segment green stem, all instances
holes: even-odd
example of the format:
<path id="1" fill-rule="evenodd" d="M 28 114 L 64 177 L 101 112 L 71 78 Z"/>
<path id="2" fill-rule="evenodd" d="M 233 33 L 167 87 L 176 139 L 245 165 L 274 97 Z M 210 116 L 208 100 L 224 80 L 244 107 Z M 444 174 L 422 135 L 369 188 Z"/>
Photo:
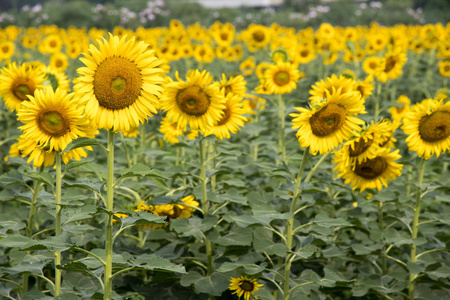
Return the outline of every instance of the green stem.
<path id="1" fill-rule="evenodd" d="M 412 237 L 413 241 L 417 238 L 419 225 L 420 202 L 421 200 L 423 178 L 425 166 L 425 158 L 422 157 L 419 170 L 419 174 L 416 198 L 414 213 Z M 412 300 L 414 299 L 415 278 L 415 274 L 410 272 L 409 281 L 409 299 Z M 411 247 L 411 258 L 410 256 L 411 263 L 415 263 L 417 259 L 416 252 L 416 245 L 413 243 Z"/>
<path id="2" fill-rule="evenodd" d="M 37 199 L 40 188 L 42 184 L 40 181 L 36 180 L 34 182 L 33 193 L 33 197 L 31 203 L 28 221 L 27 228 L 27 237 L 32 238 L 32 234 L 33 228 L 34 218 L 36 211 L 37 203 Z M 27 292 L 28 290 L 28 285 L 29 273 L 25 273 L 24 275 L 23 273 L 22 286 L 22 297 L 23 299 L 23 294 Z M 39 173 L 41 173 L 44 167 L 43 166 L 39 168 Z"/>
<path id="3" fill-rule="evenodd" d="M 61 187 L 62 183 L 61 168 L 61 155 L 58 151 L 55 156 L 56 160 L 56 179 L 55 196 L 56 202 L 55 225 L 55 235 L 57 236 L 61 234 Z M 55 296 L 59 296 L 60 292 L 61 284 L 61 270 L 56 267 L 61 264 L 61 252 L 55 252 Z"/>
<path id="4" fill-rule="evenodd" d="M 112 237 L 113 221 L 113 217 L 112 213 L 113 209 L 114 193 L 113 187 L 114 179 L 114 133 L 111 129 L 108 132 L 108 146 L 107 169 L 107 197 L 106 208 L 110 212 L 106 217 L 106 234 L 105 251 L 106 255 L 105 257 L 104 280 L 105 285 L 104 292 L 104 299 L 107 300 L 111 299 L 112 291 L 112 263 L 113 241 Z"/>
<path id="5" fill-rule="evenodd" d="M 378 213 L 379 227 L 381 232 L 383 233 L 384 231 L 384 225 L 383 210 L 383 203 L 379 202 L 378 203 Z M 386 262 L 386 258 L 383 254 L 382 259 L 382 267 L 381 265 L 382 274 L 385 275 L 387 271 Z M 385 251 L 385 247 L 384 242 L 383 240 L 383 251 Z"/>
<path id="6" fill-rule="evenodd" d="M 144 153 L 144 152 L 146 148 L 146 131 L 145 124 L 147 123 L 142 123 L 140 127 L 140 150 L 142 153 L 142 157 L 144 164 L 146 161 L 146 156 Z"/>
<path id="7" fill-rule="evenodd" d="M 217 150 L 218 140 L 216 137 L 214 144 L 212 145 L 213 147 L 213 171 L 215 171 L 217 166 L 216 158 L 217 154 Z M 216 176 L 214 173 L 211 178 L 211 190 L 214 194 L 215 193 L 216 181 Z"/>
<path id="8" fill-rule="evenodd" d="M 377 84 L 377 94 L 375 100 L 375 106 L 374 117 L 377 118 L 379 114 L 380 107 L 381 93 L 381 89 L 382 85 L 381 82 L 378 81 Z"/>
<path id="9" fill-rule="evenodd" d="M 303 157 L 295 183 L 293 197 L 291 204 L 290 211 L 292 215 L 288 220 L 286 235 L 286 244 L 289 252 L 286 258 L 286 264 L 285 268 L 284 277 L 283 295 L 285 300 L 289 299 L 289 294 L 290 289 L 289 288 L 290 272 L 293 254 L 290 252 L 292 248 L 293 234 L 294 221 L 295 217 L 295 212 L 298 198 L 300 194 L 299 189 L 305 167 L 308 159 L 309 151 L 309 146 L 304 151 Z"/>
<path id="10" fill-rule="evenodd" d="M 208 210 L 207 189 L 206 166 L 205 158 L 205 154 L 203 142 L 203 137 L 200 137 L 199 144 L 199 152 L 201 167 L 201 172 L 200 176 L 202 185 L 203 196 L 202 203 L 202 208 L 205 218 L 208 214 Z M 210 241 L 205 237 L 205 243 L 207 259 L 207 276 L 211 275 L 213 271 L 212 258 L 212 245 Z"/>
<path id="11" fill-rule="evenodd" d="M 285 104 L 283 100 L 282 94 L 278 94 L 278 105 L 279 129 L 278 138 L 279 152 L 281 153 L 282 161 L 286 163 L 286 159 L 285 138 L 285 133 L 284 135 L 285 127 Z"/>

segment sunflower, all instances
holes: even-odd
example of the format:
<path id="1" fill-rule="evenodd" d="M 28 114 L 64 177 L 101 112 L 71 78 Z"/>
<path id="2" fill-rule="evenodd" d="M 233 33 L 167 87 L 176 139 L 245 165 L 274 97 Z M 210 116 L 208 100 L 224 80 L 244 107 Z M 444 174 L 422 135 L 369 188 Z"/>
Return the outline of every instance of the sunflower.
<path id="1" fill-rule="evenodd" d="M 401 123 L 407 112 L 409 112 L 410 105 L 411 101 L 406 95 L 400 95 L 397 100 L 396 103 L 400 105 L 398 106 L 394 106 L 388 109 L 394 122 L 398 122 Z"/>
<path id="2" fill-rule="evenodd" d="M 446 60 L 448 61 L 441 61 L 438 63 L 439 69 L 439 73 L 441 76 L 448 77 L 450 76 L 450 60 Z"/>
<path id="3" fill-rule="evenodd" d="M 353 190 L 359 188 L 361 193 L 366 189 L 373 189 L 377 188 L 380 192 L 383 186 L 387 187 L 389 181 L 393 180 L 397 177 L 401 175 L 401 170 L 403 165 L 394 162 L 401 157 L 398 149 L 390 153 L 388 148 L 381 148 L 375 157 L 361 162 L 357 162 L 353 167 L 345 162 L 340 155 L 342 153 L 337 152 L 334 161 L 337 165 L 335 169 L 339 172 L 338 176 L 345 179 L 345 184 L 350 183 Z"/>
<path id="4" fill-rule="evenodd" d="M 41 84 L 45 81 L 44 75 L 38 67 L 37 69 L 31 68 L 28 64 L 24 64 L 17 66 L 15 62 L 2 69 L 0 76 L 0 96 L 2 96 L 6 105 L 10 110 L 15 111 L 19 110 L 23 102 L 29 101 L 28 96 L 33 95 L 36 89 L 42 88 Z"/>
<path id="5" fill-rule="evenodd" d="M 221 46 L 229 46 L 233 43 L 235 32 L 235 27 L 230 23 L 221 24 L 217 22 L 212 25 L 210 29 L 211 35 L 220 47 Z"/>
<path id="6" fill-rule="evenodd" d="M 126 137 L 133 138 L 138 136 L 139 134 L 139 128 L 137 127 L 133 127 L 128 130 L 129 131 L 124 131 L 122 132 L 124 137 Z"/>
<path id="7" fill-rule="evenodd" d="M 53 54 L 50 59 L 50 64 L 49 66 L 56 70 L 60 72 L 62 72 L 66 70 L 69 64 L 68 61 L 68 57 L 64 54 L 59 52 L 54 54 Z"/>
<path id="8" fill-rule="evenodd" d="M 271 34 L 270 30 L 266 26 L 254 24 L 250 24 L 247 30 L 241 31 L 241 37 L 246 43 L 248 48 L 250 52 L 255 52 L 259 49 L 261 49 L 268 45 L 271 39 Z"/>
<path id="9" fill-rule="evenodd" d="M 222 74 L 222 79 L 219 83 L 219 89 L 224 91 L 224 96 L 226 96 L 230 93 L 243 97 L 246 91 L 246 83 L 247 83 L 242 75 L 239 75 L 235 77 L 229 77 L 229 79 L 227 79 L 225 74 Z"/>
<path id="10" fill-rule="evenodd" d="M 364 72 L 368 74 L 369 75 L 374 75 L 380 71 L 381 71 L 382 67 L 381 59 L 377 57 L 369 57 L 364 60 L 362 68 L 363 68 Z"/>
<path id="11" fill-rule="evenodd" d="M 244 126 L 244 124 L 248 119 L 242 115 L 246 113 L 241 102 L 242 97 L 238 95 L 229 94 L 226 98 L 224 113 L 222 117 L 216 125 L 207 130 L 206 135 L 214 134 L 218 138 L 222 140 L 224 138 L 230 138 L 230 132 L 234 134 L 238 131 L 240 126 Z"/>
<path id="12" fill-rule="evenodd" d="M 124 37 L 120 39 L 110 34 L 109 42 L 105 39 L 98 39 L 99 49 L 91 44 L 89 50 L 90 54 L 84 54 L 85 58 L 79 58 L 86 66 L 77 70 L 80 76 L 76 81 L 74 89 L 80 99 L 80 103 L 86 106 L 85 110 L 88 117 L 94 121 L 98 128 L 109 129 L 116 131 L 128 130 L 132 127 L 137 127 L 151 116 L 156 113 L 159 105 L 158 97 L 162 94 L 163 72 L 158 66 L 162 63 L 155 55 L 154 50 L 147 50 L 148 45 L 143 42 L 136 43 L 134 38 L 128 40 Z"/>
<path id="13" fill-rule="evenodd" d="M 166 216 L 166 222 L 170 222 L 171 219 L 188 218 L 190 217 L 192 213 L 199 204 L 198 202 L 194 200 L 194 196 L 190 195 L 181 199 L 183 204 L 170 204 L 150 206 L 150 211 L 154 214 L 158 216 Z"/>
<path id="14" fill-rule="evenodd" d="M 322 102 L 326 97 L 327 93 L 330 94 L 335 90 L 339 90 L 340 88 L 342 94 L 353 91 L 353 83 L 354 85 L 353 79 L 347 77 L 343 75 L 336 76 L 334 73 L 331 77 L 327 77 L 325 81 L 321 80 L 320 82 L 317 82 L 311 87 L 309 100 L 310 100 L 312 105 L 314 106 L 318 103 Z"/>
<path id="15" fill-rule="evenodd" d="M 354 116 L 360 113 L 365 113 L 364 105 L 358 94 L 353 92 L 343 93 L 341 89 L 336 90 L 333 86 L 331 95 L 328 90 L 325 90 L 326 94 L 326 100 L 316 104 L 319 106 L 311 109 L 301 108 L 294 108 L 301 113 L 293 113 L 289 115 L 295 118 L 292 120 L 292 128 L 298 130 L 296 134 L 301 147 L 310 147 L 310 152 L 316 154 L 318 150 L 320 155 L 336 148 L 343 140 L 351 137 L 354 131 L 361 131 L 360 125 L 364 124 L 364 121 Z"/>
<path id="16" fill-rule="evenodd" d="M 244 75 L 248 76 L 253 74 L 256 64 L 253 56 L 250 56 L 241 63 L 239 68 L 243 73 Z"/>
<path id="17" fill-rule="evenodd" d="M 372 83 L 373 79 L 373 76 L 369 75 L 364 81 L 354 81 L 352 89 L 355 91 L 359 92 L 362 100 L 365 101 L 368 97 L 372 95 L 372 92 L 374 88 L 374 84 Z"/>
<path id="18" fill-rule="evenodd" d="M 194 51 L 194 55 L 195 59 L 199 62 L 209 63 L 213 61 L 215 56 L 214 51 L 208 44 L 202 44 L 204 45 L 199 45 L 195 47 Z"/>
<path id="19" fill-rule="evenodd" d="M 243 296 L 245 300 L 249 300 L 251 295 L 253 295 L 259 288 L 263 286 L 263 284 L 259 284 L 257 283 L 257 279 L 253 278 L 250 278 L 245 275 L 239 276 L 241 277 L 235 278 L 231 277 L 230 280 L 229 291 L 235 291 L 231 294 L 236 294 L 239 298 Z"/>
<path id="20" fill-rule="evenodd" d="M 167 116 L 162 119 L 161 124 L 159 130 L 160 133 L 164 134 L 164 140 L 172 144 L 180 142 L 178 138 L 178 137 L 183 135 L 183 129 L 179 127 L 178 126 L 177 122 L 170 120 Z"/>
<path id="21" fill-rule="evenodd" d="M 50 67 L 44 67 L 46 66 L 42 67 L 42 71 L 45 75 L 45 79 L 46 79 L 43 83 L 44 88 L 50 87 L 54 90 L 58 89 L 69 90 L 69 81 L 66 75 L 62 72 L 60 72 Z"/>
<path id="22" fill-rule="evenodd" d="M 450 148 L 450 102 L 442 103 L 444 102 L 431 99 L 427 99 L 412 106 L 410 112 L 407 113 L 403 121 L 402 129 L 408 137 L 406 138 L 406 142 L 410 151 L 415 151 L 421 157 L 428 159 L 434 154 L 438 157 Z"/>
<path id="23" fill-rule="evenodd" d="M 293 59 L 296 63 L 303 64 L 307 64 L 313 60 L 314 60 L 316 55 L 314 49 L 312 45 L 305 45 L 299 44 L 295 49 L 294 53 L 292 54 L 291 55 Z"/>
<path id="24" fill-rule="evenodd" d="M 388 123 L 382 120 L 375 124 L 373 122 L 360 133 L 356 133 L 351 139 L 344 143 L 343 147 L 335 154 L 340 157 L 344 165 L 350 165 L 353 169 L 357 163 L 361 163 L 369 159 L 376 157 L 381 144 L 385 143 L 387 137 L 390 133 L 390 128 Z"/>
<path id="25" fill-rule="evenodd" d="M 402 73 L 402 68 L 407 61 L 407 57 L 405 52 L 400 48 L 398 48 L 391 52 L 387 54 L 384 59 L 381 60 L 381 67 L 375 74 L 378 80 L 384 83 L 389 79 L 395 79 L 399 77 Z"/>
<path id="26" fill-rule="evenodd" d="M 79 137 L 94 137 L 98 130 L 90 127 L 89 122 L 84 117 L 81 110 L 73 100 L 73 93 L 67 94 L 67 91 L 58 89 L 54 92 L 52 88 L 46 90 L 36 90 L 34 96 L 29 96 L 30 100 L 23 103 L 22 107 L 18 112 L 18 118 L 24 125 L 18 128 L 24 131 L 24 138 L 31 140 L 49 151 L 61 151 L 65 149 L 70 142 Z"/>
<path id="27" fill-rule="evenodd" d="M 5 41 L 0 43 L 0 62 L 2 59 L 6 60 L 11 58 L 14 53 L 15 49 L 14 43 L 10 41 Z"/>
<path id="28" fill-rule="evenodd" d="M 167 112 L 167 117 L 177 123 L 184 131 L 188 125 L 193 129 L 203 131 L 217 123 L 223 115 L 224 105 L 225 100 L 223 94 L 221 93 L 217 84 L 212 84 L 213 77 L 206 71 L 201 71 L 196 70 L 187 76 L 187 83 L 178 77 L 178 72 L 176 75 L 178 82 L 168 83 L 161 98 L 161 109 Z"/>
<path id="29" fill-rule="evenodd" d="M 41 43 L 39 49 L 40 47 L 40 51 L 44 54 L 49 53 L 51 54 L 56 53 L 60 51 L 62 47 L 62 41 L 60 37 L 56 34 L 51 34 L 46 37 Z"/>
<path id="30" fill-rule="evenodd" d="M 304 74 L 299 72 L 298 68 L 294 65 L 289 62 L 285 62 L 277 61 L 276 65 L 272 65 L 268 68 L 264 74 L 264 80 L 267 87 L 272 93 L 277 94 L 282 94 L 289 93 L 297 87 L 297 82 L 300 78 L 304 78 Z"/>

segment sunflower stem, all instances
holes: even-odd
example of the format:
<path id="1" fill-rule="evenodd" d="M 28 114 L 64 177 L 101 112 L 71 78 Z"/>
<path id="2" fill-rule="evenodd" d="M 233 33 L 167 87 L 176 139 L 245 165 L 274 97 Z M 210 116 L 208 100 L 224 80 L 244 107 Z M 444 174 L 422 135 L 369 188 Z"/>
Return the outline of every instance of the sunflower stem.
<path id="1" fill-rule="evenodd" d="M 374 117 L 377 118 L 379 114 L 380 107 L 381 93 L 381 89 L 382 85 L 380 81 L 378 81 L 377 84 L 377 94 L 375 100 L 375 106 Z"/>
<path id="2" fill-rule="evenodd" d="M 382 202 L 378 202 L 378 224 L 381 232 L 384 233 L 384 225 L 383 208 L 383 204 Z M 386 258 L 384 254 L 382 257 L 382 267 L 381 265 L 382 274 L 385 275 L 387 270 L 386 263 Z M 383 240 L 383 252 L 386 253 L 386 246 Z"/>
<path id="3" fill-rule="evenodd" d="M 113 209 L 114 191 L 113 192 L 114 174 L 114 133 L 111 129 L 108 132 L 108 146 L 107 169 L 107 196 L 106 209 L 110 212 L 106 217 L 105 257 L 104 280 L 104 299 L 106 300 L 111 299 L 112 291 L 112 255 L 113 241 L 112 237 L 113 221 L 113 217 L 112 213 Z"/>
<path id="4" fill-rule="evenodd" d="M 37 203 L 37 199 L 40 188 L 42 184 L 40 181 L 34 179 L 33 196 L 31 203 L 27 227 L 27 237 L 32 238 L 33 234 L 32 234 L 34 222 L 34 218 L 36 211 Z M 23 273 L 22 286 L 22 297 L 23 299 L 23 294 L 27 292 L 28 290 L 28 285 L 29 273 L 25 273 L 24 275 Z M 42 165 L 39 170 L 39 173 L 41 173 L 44 167 Z"/>
<path id="5" fill-rule="evenodd" d="M 61 234 L 61 188 L 62 184 L 61 167 L 61 154 L 57 151 L 55 156 L 56 160 L 56 179 L 55 196 L 56 202 L 55 225 L 55 235 L 57 236 Z M 59 296 L 60 292 L 61 284 L 61 270 L 56 267 L 61 264 L 61 252 L 55 252 L 55 296 Z"/>
<path id="6" fill-rule="evenodd" d="M 205 151 L 203 143 L 204 138 L 200 136 L 199 143 L 199 152 L 201 167 L 201 172 L 200 176 L 202 185 L 203 198 L 202 201 L 202 209 L 205 218 L 208 214 L 208 210 L 207 189 L 207 184 L 205 155 Z M 205 237 L 205 243 L 207 259 L 207 276 L 211 275 L 213 270 L 212 257 L 212 245 L 210 241 Z"/>
<path id="7" fill-rule="evenodd" d="M 416 200 L 414 212 L 413 227 L 412 235 L 413 243 L 411 247 L 411 255 L 410 259 L 411 263 L 415 263 L 417 259 L 416 252 L 416 246 L 414 243 L 414 239 L 416 239 L 418 234 L 419 224 L 420 203 L 421 199 L 423 178 L 425 166 L 425 159 L 422 156 L 419 169 L 418 180 L 419 183 L 417 187 Z M 409 280 L 409 299 L 412 300 L 414 299 L 414 293 L 415 283 L 414 281 L 416 276 L 410 271 Z"/>
<path id="8" fill-rule="evenodd" d="M 286 235 L 286 245 L 289 252 L 291 251 L 294 232 L 293 229 L 294 225 L 295 213 L 298 197 L 299 199 L 300 192 L 299 192 L 303 174 L 306 164 L 308 160 L 309 151 L 309 147 L 305 148 L 302 160 L 297 177 L 295 180 L 294 192 L 293 193 L 293 198 L 291 203 L 290 212 L 292 215 L 288 220 Z M 283 288 L 285 300 L 289 299 L 290 290 L 289 287 L 290 272 L 293 254 L 289 253 L 286 257 L 286 262 L 284 276 L 284 284 Z"/>
<path id="9" fill-rule="evenodd" d="M 280 154 L 281 152 L 282 161 L 286 163 L 286 159 L 285 138 L 284 134 L 285 128 L 285 104 L 283 100 L 282 94 L 278 94 L 278 107 L 279 127 L 278 139 L 279 149 Z"/>

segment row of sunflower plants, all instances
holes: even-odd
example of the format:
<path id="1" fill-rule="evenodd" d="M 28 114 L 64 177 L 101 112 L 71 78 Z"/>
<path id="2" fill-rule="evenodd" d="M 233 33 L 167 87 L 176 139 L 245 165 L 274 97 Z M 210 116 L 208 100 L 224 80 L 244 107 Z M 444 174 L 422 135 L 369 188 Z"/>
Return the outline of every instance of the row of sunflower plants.
<path id="1" fill-rule="evenodd" d="M 315 30 L 253 24 L 238 32 L 231 23 L 216 23 L 207 28 L 197 24 L 185 26 L 175 19 L 168 28 L 138 28 L 135 32 L 117 26 L 111 34 L 101 29 L 64 29 L 53 26 L 34 28 L 8 27 L 0 31 L 1 152 L 6 159 L 0 164 L 0 249 L 1 253 L 0 294 L 6 299 L 243 299 L 444 299 L 449 297 L 448 150 L 450 146 L 450 104 L 447 78 L 450 74 L 450 25 L 339 27 L 323 24 Z"/>

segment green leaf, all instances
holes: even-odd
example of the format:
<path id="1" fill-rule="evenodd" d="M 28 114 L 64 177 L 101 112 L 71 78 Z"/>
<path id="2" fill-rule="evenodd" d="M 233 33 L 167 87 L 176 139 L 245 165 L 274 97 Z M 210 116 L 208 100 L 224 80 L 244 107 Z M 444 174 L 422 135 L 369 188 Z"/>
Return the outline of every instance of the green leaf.
<path id="1" fill-rule="evenodd" d="M 54 187 L 53 177 L 47 172 L 36 173 L 34 172 L 22 171 L 21 173 L 26 176 L 30 178 L 38 181 L 48 185 L 52 188 Z"/>
<path id="2" fill-rule="evenodd" d="M 221 236 L 218 235 L 217 232 L 213 232 L 208 235 L 208 238 L 214 243 L 224 246 L 250 246 L 252 241 L 252 228 L 236 228 L 228 234 Z"/>
<path id="3" fill-rule="evenodd" d="M 141 225 L 160 224 L 165 224 L 165 217 L 161 216 L 158 216 L 148 212 L 144 211 L 140 212 L 134 212 L 128 217 L 122 220 L 123 224 L 123 226 L 136 225 Z"/>
<path id="4" fill-rule="evenodd" d="M 143 164 L 139 164 L 134 165 L 131 169 L 126 170 L 122 172 L 122 176 L 117 180 L 119 181 L 125 178 L 132 177 L 154 177 L 164 179 L 169 179 L 161 174 L 158 170 L 153 169 Z"/>
<path id="5" fill-rule="evenodd" d="M 46 265 L 50 263 L 50 261 L 46 261 L 48 262 L 32 263 L 22 263 L 12 267 L 6 268 L 2 268 L 2 271 L 6 273 L 14 275 L 15 274 L 31 273 L 38 274 L 42 274 L 42 270 Z"/>
<path id="6" fill-rule="evenodd" d="M 408 270 L 412 273 L 414 274 L 418 274 L 424 271 L 425 269 L 425 268 L 422 264 L 410 262 L 408 262 L 407 265 Z"/>
<path id="7" fill-rule="evenodd" d="M 253 235 L 253 246 L 256 251 L 260 253 L 265 253 L 269 255 L 276 255 L 280 257 L 284 257 L 288 251 L 287 245 L 280 243 L 275 243 L 273 240 L 273 233 L 265 228 L 254 228 Z"/>
<path id="8" fill-rule="evenodd" d="M 189 287 L 190 286 L 202 278 L 202 275 L 199 273 L 195 271 L 191 271 L 183 275 L 180 281 L 180 284 L 185 287 Z"/>
<path id="9" fill-rule="evenodd" d="M 217 270 L 217 272 L 220 272 L 224 273 L 229 272 L 235 270 L 245 270 L 245 274 L 252 275 L 262 272 L 267 265 L 266 263 L 263 263 L 259 265 L 253 264 L 244 264 L 236 262 L 224 262 Z"/>
<path id="10" fill-rule="evenodd" d="M 427 273 L 432 279 L 437 280 L 441 278 L 450 278 L 450 267 L 444 265 L 433 271 L 428 271 Z"/>
<path id="11" fill-rule="evenodd" d="M 138 256 L 133 259 L 126 260 L 129 266 L 134 266 L 140 269 L 151 270 L 166 271 L 180 273 L 185 274 L 186 272 L 185 268 L 181 265 L 175 264 L 164 258 L 155 255 L 149 254 L 144 254 Z"/>
<path id="12" fill-rule="evenodd" d="M 359 244 L 359 243 L 351 246 L 352 250 L 354 251 L 356 255 L 365 255 L 373 253 L 376 251 L 381 249 L 381 245 L 376 244 L 374 245 L 368 245 L 370 246 Z"/>
<path id="13" fill-rule="evenodd" d="M 198 293 L 204 293 L 215 296 L 220 296 L 224 291 L 228 289 L 229 284 L 230 280 L 229 276 L 220 273 L 214 272 L 211 276 L 202 278 L 198 280 L 194 283 L 195 288 Z"/>
<path id="14" fill-rule="evenodd" d="M 104 147 L 99 141 L 94 138 L 82 137 L 79 138 L 74 140 L 70 143 L 67 146 L 61 153 L 66 153 L 70 151 L 81 147 L 94 146 L 101 146 L 103 149 Z"/>
<path id="15" fill-rule="evenodd" d="M 66 210 L 66 214 L 67 212 L 68 214 L 67 220 L 64 222 L 63 226 L 64 226 L 72 222 L 74 222 L 78 221 L 92 218 L 95 214 L 99 213 L 98 207 L 97 207 L 93 205 L 87 205 L 80 208 Z"/>
<path id="16" fill-rule="evenodd" d="M 271 222 L 275 220 L 289 219 L 292 215 L 291 213 L 279 213 L 274 211 L 262 210 L 258 210 L 256 207 L 253 211 L 253 216 L 247 215 L 234 216 L 232 215 L 230 216 L 237 225 L 245 228 L 249 226 L 256 225 L 261 225 L 269 227 Z"/>
<path id="17" fill-rule="evenodd" d="M 314 223 L 321 227 L 323 227 L 328 228 L 337 226 L 340 227 L 345 227 L 352 226 L 352 224 L 342 218 L 329 218 L 331 217 L 324 215 L 326 214 L 318 214 L 315 219 Z"/>
<path id="18" fill-rule="evenodd" d="M 25 300 L 52 300 L 55 298 L 46 295 L 40 291 L 36 290 L 33 290 L 26 293 L 23 298 Z"/>
<path id="19" fill-rule="evenodd" d="M 69 271 L 80 272 L 87 275 L 91 276 L 95 276 L 88 267 L 89 266 L 85 265 L 82 261 L 73 261 L 60 266 L 58 266 L 58 269 L 66 270 Z"/>
<path id="20" fill-rule="evenodd" d="M 71 169 L 76 168 L 85 164 L 87 164 L 93 162 L 93 160 L 82 160 L 80 161 L 72 160 L 68 162 L 68 163 L 65 167 L 65 171 L 67 171 Z"/>

